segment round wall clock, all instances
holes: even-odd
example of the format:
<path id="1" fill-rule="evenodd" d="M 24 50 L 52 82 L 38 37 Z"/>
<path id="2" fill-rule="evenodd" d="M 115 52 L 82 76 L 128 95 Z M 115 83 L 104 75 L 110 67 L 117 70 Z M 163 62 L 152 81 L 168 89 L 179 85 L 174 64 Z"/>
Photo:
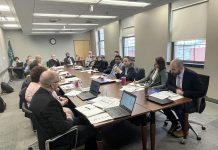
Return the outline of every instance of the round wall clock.
<path id="1" fill-rule="evenodd" d="M 50 44 L 55 45 L 56 43 L 56 39 L 55 38 L 51 38 L 50 40 Z"/>

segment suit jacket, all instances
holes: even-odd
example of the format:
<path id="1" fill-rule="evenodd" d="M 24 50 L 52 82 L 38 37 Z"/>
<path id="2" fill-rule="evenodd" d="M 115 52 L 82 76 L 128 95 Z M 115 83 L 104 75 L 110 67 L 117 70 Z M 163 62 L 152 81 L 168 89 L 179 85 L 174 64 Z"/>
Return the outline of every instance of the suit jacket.
<path id="1" fill-rule="evenodd" d="M 135 71 L 134 67 L 130 66 L 127 71 L 127 75 L 125 75 L 126 69 L 124 65 L 122 68 L 122 73 L 121 74 L 119 73 L 116 74 L 116 76 L 118 79 L 122 77 L 126 77 L 126 80 L 129 81 L 134 81 L 135 77 Z"/>
<path id="2" fill-rule="evenodd" d="M 102 72 L 106 69 L 108 65 L 107 61 L 99 60 L 101 61 L 95 61 L 95 62 L 92 68 L 97 68 L 98 70 L 98 71 Z"/>
<path id="3" fill-rule="evenodd" d="M 155 69 L 152 69 L 147 77 L 143 78 L 144 79 L 139 80 L 139 83 L 143 83 L 147 82 L 150 83 L 149 87 L 160 89 L 162 89 L 166 88 L 167 76 L 167 74 L 166 69 L 164 69 L 160 71 L 158 71 L 158 73 L 156 77 L 152 83 L 151 84 L 153 73 L 154 75 Z"/>
<path id="4" fill-rule="evenodd" d="M 204 93 L 202 89 L 202 84 L 199 77 L 198 78 L 198 74 L 187 68 L 185 68 L 183 78 L 182 85 L 182 89 L 184 93 L 183 95 L 186 97 L 194 99 L 204 96 Z M 168 89 L 174 92 L 176 92 L 177 87 L 176 86 L 176 76 L 173 76 L 170 72 L 168 75 L 167 85 L 166 83 Z"/>
<path id="5" fill-rule="evenodd" d="M 74 123 L 72 120 L 68 120 L 66 117 L 66 115 L 63 111 L 63 109 L 60 103 L 54 98 L 50 92 L 42 88 L 39 88 L 39 89 L 35 94 L 33 97 L 29 108 L 33 113 L 41 126 L 49 137 L 50 138 L 63 133 L 70 129 L 72 126 L 73 128 Z"/>
<path id="6" fill-rule="evenodd" d="M 70 62 L 67 57 L 65 58 L 64 59 L 64 64 L 66 65 L 70 65 Z M 70 58 L 73 64 L 75 63 L 74 59 L 75 58 L 71 57 Z"/>
<path id="7" fill-rule="evenodd" d="M 54 67 L 60 66 L 60 63 L 58 59 L 54 60 L 55 59 L 50 59 L 48 62 L 47 66 L 50 68 L 51 67 L 56 66 Z"/>

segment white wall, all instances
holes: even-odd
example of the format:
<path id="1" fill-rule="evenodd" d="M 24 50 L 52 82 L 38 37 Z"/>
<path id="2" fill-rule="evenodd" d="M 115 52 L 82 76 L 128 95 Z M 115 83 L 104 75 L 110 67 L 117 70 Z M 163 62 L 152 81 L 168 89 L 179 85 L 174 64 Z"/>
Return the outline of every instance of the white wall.
<path id="1" fill-rule="evenodd" d="M 52 53 L 56 54 L 56 56 L 61 62 L 64 58 L 66 52 L 70 52 L 70 53 L 74 58 L 74 46 L 73 41 L 76 40 L 90 40 L 90 33 L 88 32 L 83 34 L 67 35 L 23 35 L 22 31 L 5 31 L 5 38 L 6 42 L 10 39 L 14 53 L 14 55 L 18 57 L 22 60 L 24 61 L 28 55 L 32 55 L 33 56 L 38 55 L 38 54 L 42 56 L 44 64 L 48 60 L 49 60 Z M 56 40 L 56 44 L 52 46 L 49 42 L 50 38 L 55 38 Z"/>
<path id="2" fill-rule="evenodd" d="M 8 56 L 4 38 L 4 33 L 2 29 L 0 27 L 0 82 L 5 81 L 3 82 L 8 82 L 9 80 L 8 72 L 7 69 L 9 65 L 8 60 Z"/>

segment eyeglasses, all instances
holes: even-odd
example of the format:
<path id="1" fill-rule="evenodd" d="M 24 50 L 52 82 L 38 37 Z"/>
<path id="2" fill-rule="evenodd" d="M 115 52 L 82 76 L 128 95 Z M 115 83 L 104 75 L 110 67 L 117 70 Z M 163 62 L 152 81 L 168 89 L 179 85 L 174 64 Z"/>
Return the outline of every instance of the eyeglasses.
<path id="1" fill-rule="evenodd" d="M 51 82 L 54 83 L 59 83 L 60 80 L 56 80 L 58 81 Z"/>

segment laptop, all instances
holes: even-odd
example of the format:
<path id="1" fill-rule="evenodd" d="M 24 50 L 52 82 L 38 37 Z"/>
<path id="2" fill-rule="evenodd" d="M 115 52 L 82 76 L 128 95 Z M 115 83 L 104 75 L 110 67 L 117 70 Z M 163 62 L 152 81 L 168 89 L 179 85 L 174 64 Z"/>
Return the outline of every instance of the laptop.
<path id="1" fill-rule="evenodd" d="M 117 118 L 129 116 L 131 115 L 135 104 L 136 98 L 136 96 L 131 93 L 127 92 L 128 91 L 123 91 L 120 103 L 120 105 L 118 106 L 105 109 L 105 110 L 111 117 L 115 119 Z"/>
<path id="2" fill-rule="evenodd" d="M 85 91 L 77 95 L 77 97 L 79 97 L 82 101 L 83 99 L 83 101 L 92 99 L 97 97 L 98 93 L 99 93 L 100 85 L 99 83 L 93 80 L 92 80 L 90 88 L 90 91 Z"/>
<path id="3" fill-rule="evenodd" d="M 18 62 L 16 65 L 16 67 L 23 67 L 23 62 Z"/>

